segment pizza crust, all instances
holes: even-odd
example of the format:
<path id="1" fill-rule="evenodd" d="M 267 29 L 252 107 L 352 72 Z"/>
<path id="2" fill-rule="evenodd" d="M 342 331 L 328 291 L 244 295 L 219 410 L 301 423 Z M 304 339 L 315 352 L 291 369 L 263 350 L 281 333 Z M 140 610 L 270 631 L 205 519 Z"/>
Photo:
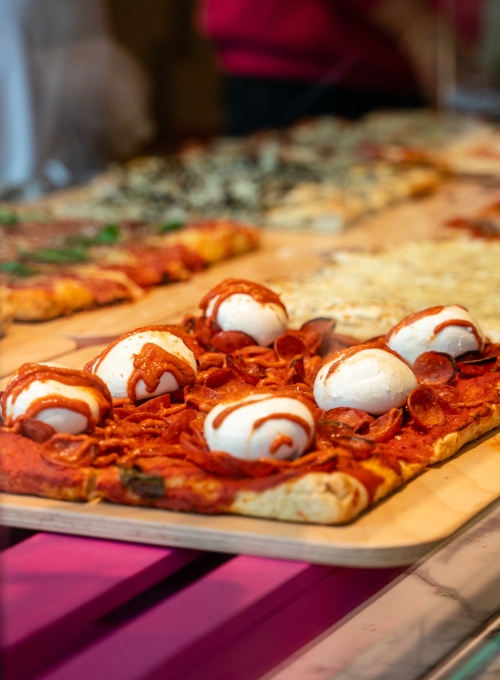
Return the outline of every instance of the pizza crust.
<path id="1" fill-rule="evenodd" d="M 320 472 L 312 472 L 296 479 L 287 481 L 264 491 L 242 490 L 237 493 L 229 510 L 231 513 L 280 520 L 324 524 L 339 524 L 347 522 L 356 516 L 368 506 L 369 498 L 365 486 L 351 475 L 341 472 L 324 473 Z"/>
<path id="2" fill-rule="evenodd" d="M 14 309 L 12 304 L 10 292 L 4 286 L 0 286 L 0 337 L 4 336 L 13 318 Z"/>
<path id="3" fill-rule="evenodd" d="M 230 509 L 231 513 L 289 521 L 323 524 L 344 524 L 356 518 L 369 504 L 368 493 L 363 484 L 350 475 L 342 472 L 331 473 L 310 473 L 300 478 L 288 481 L 263 492 L 246 490 L 238 492 Z M 423 463 L 401 463 L 402 475 L 398 475 L 391 469 L 383 466 L 375 459 L 362 462 L 363 467 L 379 475 L 384 481 L 377 489 L 373 502 L 379 501 L 430 464 L 445 460 L 459 451 L 465 444 L 478 438 L 489 431 L 500 426 L 500 405 L 490 405 L 490 414 L 478 419 L 459 432 L 451 433 L 434 443 L 434 454 L 430 460 Z"/>

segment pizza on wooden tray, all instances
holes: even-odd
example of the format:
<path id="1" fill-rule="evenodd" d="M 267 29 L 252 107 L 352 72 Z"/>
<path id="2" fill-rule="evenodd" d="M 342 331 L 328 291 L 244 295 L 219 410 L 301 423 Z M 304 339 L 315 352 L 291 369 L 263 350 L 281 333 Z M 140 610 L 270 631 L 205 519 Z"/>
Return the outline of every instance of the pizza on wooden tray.
<path id="1" fill-rule="evenodd" d="M 228 278 L 209 292 L 200 303 L 202 315 L 186 317 L 182 326 L 150 326 L 122 335 L 80 371 L 51 364 L 24 364 L 12 377 L 1 398 L 3 423 L 0 429 L 0 487 L 2 491 L 76 501 L 104 501 L 192 512 L 229 513 L 291 521 L 334 524 L 346 523 L 430 464 L 450 457 L 464 445 L 500 424 L 500 346 L 488 342 L 475 319 L 465 308 L 456 305 L 438 306 L 410 315 L 381 337 L 363 343 L 335 333 L 332 319 L 313 319 L 296 330 L 288 328 L 287 312 L 279 296 L 263 285 Z"/>
<path id="2" fill-rule="evenodd" d="M 25 215 L 3 210 L 0 214 L 0 276 L 5 294 L 9 298 L 13 316 L 16 321 L 43 321 L 82 310 L 141 298 L 147 288 L 169 282 L 184 280 L 213 263 L 250 250 L 258 246 L 259 233 L 257 228 L 225 219 L 201 221 L 184 226 L 179 223 L 149 224 L 125 222 L 121 224 L 107 224 L 93 220 L 54 220 L 48 215 Z"/>

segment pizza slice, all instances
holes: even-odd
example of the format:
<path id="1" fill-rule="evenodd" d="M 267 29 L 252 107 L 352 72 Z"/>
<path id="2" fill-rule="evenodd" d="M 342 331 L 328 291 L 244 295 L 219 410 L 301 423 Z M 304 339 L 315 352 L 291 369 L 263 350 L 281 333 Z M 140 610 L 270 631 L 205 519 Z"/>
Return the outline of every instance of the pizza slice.
<path id="1" fill-rule="evenodd" d="M 26 364 L 13 376 L 1 398 L 3 424 L 0 430 L 0 488 L 5 491 L 81 501 L 98 500 L 192 512 L 231 513 L 290 521 L 335 524 L 347 523 L 427 466 L 455 454 L 463 444 L 500 425 L 500 347 L 487 342 L 477 322 L 467 310 L 455 305 L 434 307 L 405 318 L 385 336 L 363 343 L 335 333 L 332 319 L 313 319 L 297 330 L 288 328 L 286 309 L 278 295 L 266 287 L 248 281 L 229 279 L 216 286 L 201 302 L 202 316 L 188 316 L 182 326 L 154 326 L 135 330 L 117 339 L 81 371 L 50 365 Z"/>
<path id="2" fill-rule="evenodd" d="M 500 201 L 496 201 L 488 205 L 471 216 L 467 217 L 459 217 L 448 220 L 445 224 L 447 228 L 464 230 L 474 237 L 482 238 L 490 240 L 500 238 Z"/>
<path id="3" fill-rule="evenodd" d="M 257 228 L 227 220 L 213 220 L 190 225 L 104 224 L 89 220 L 24 220 L 16 218 L 12 223 L 0 225 L 3 230 L 0 249 L 0 275 L 11 301 L 14 319 L 20 321 L 43 321 L 94 307 L 136 300 L 143 296 L 144 289 L 169 282 L 185 280 L 195 273 L 220 260 L 246 252 L 258 246 L 259 233 Z"/>

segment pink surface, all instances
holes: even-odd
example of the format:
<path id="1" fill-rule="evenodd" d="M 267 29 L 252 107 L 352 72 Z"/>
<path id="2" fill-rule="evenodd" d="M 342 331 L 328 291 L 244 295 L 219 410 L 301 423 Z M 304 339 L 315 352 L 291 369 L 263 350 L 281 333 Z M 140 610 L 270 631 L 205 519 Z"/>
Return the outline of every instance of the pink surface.
<path id="1" fill-rule="evenodd" d="M 13 675 L 23 674 L 45 661 L 70 639 L 78 635 L 87 625 L 198 557 L 198 551 L 179 550 L 41 533 L 3 552 L 0 558 L 2 572 L 1 595 L 2 637 L 3 657 Z"/>
<path id="2" fill-rule="evenodd" d="M 352 570 L 241 556 L 233 559 L 96 642 L 72 658 L 43 675 L 44 680 L 85 680 L 94 674 L 95 668 L 107 680 L 164 680 L 196 677 L 239 680 L 258 677 L 262 669 L 271 667 L 285 656 L 365 599 L 397 574 L 398 570 Z M 245 651 L 248 657 L 243 663 L 239 660 Z M 250 651 L 248 641 L 252 641 Z"/>

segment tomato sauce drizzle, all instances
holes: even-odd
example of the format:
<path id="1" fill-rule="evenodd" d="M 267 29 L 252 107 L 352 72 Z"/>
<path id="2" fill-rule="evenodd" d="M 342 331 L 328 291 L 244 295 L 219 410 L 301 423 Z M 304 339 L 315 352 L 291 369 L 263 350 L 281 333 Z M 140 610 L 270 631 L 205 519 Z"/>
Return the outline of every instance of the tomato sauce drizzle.
<path id="1" fill-rule="evenodd" d="M 435 327 L 433 331 L 434 337 L 445 328 L 455 326 L 468 328 L 474 336 L 478 344 L 479 349 L 482 347 L 483 343 L 482 339 L 475 325 L 471 322 L 466 320 L 460 319 L 451 319 L 442 322 Z"/>

